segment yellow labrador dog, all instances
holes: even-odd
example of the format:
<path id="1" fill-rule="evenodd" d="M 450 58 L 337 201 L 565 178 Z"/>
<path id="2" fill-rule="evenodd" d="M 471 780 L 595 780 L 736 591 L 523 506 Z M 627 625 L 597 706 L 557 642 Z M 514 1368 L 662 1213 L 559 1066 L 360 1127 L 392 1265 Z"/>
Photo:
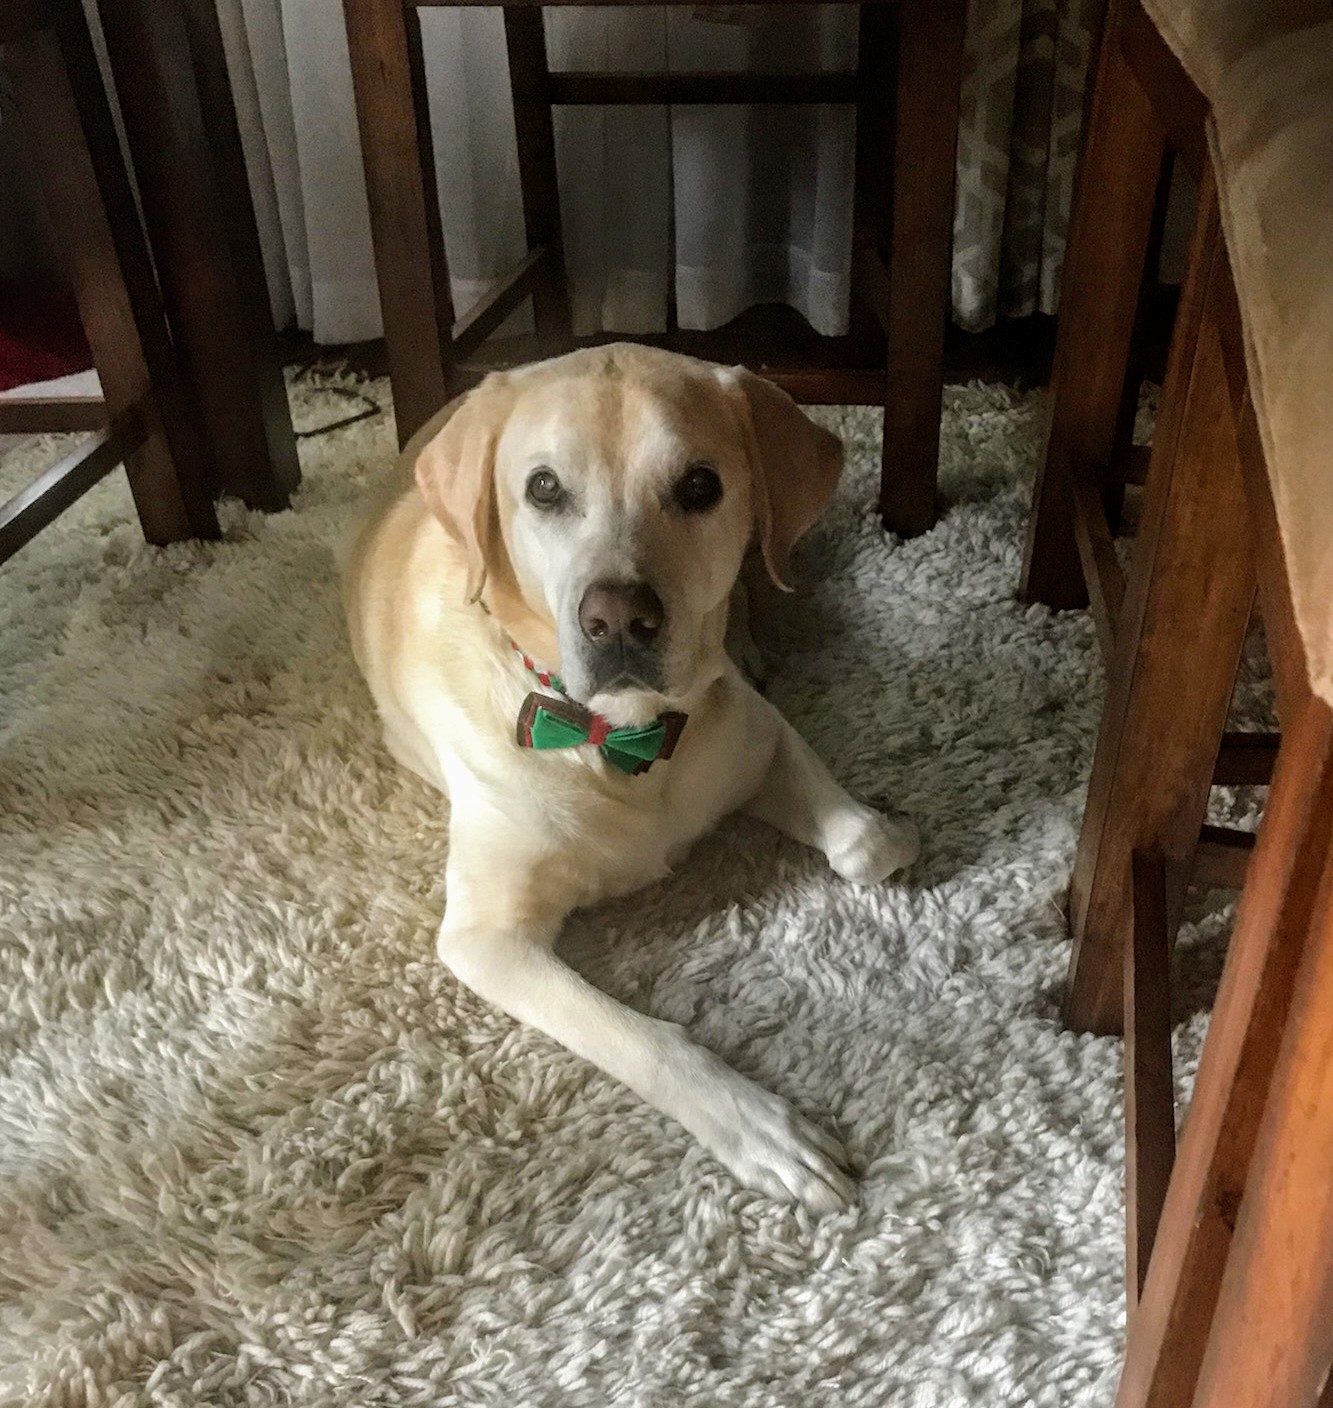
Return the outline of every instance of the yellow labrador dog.
<path id="1" fill-rule="evenodd" d="M 345 591 L 354 651 L 379 708 L 389 750 L 451 799 L 446 906 L 437 952 L 458 979 L 514 1018 L 542 1030 L 680 1122 L 748 1186 L 825 1211 L 846 1204 L 853 1192 L 838 1141 L 691 1040 L 679 1026 L 632 1011 L 589 985 L 553 953 L 558 931 L 570 910 L 662 878 L 724 815 L 743 810 L 824 853 L 838 875 L 872 886 L 916 858 L 916 834 L 851 799 L 798 735 L 740 675 L 724 650 L 729 598 L 749 543 L 756 536 L 770 574 L 782 585 L 790 547 L 821 513 L 841 473 L 841 444 L 770 383 L 751 374 L 640 347 L 618 344 L 495 375 L 438 414 L 410 442 L 393 479 L 375 499 L 345 554 Z"/>

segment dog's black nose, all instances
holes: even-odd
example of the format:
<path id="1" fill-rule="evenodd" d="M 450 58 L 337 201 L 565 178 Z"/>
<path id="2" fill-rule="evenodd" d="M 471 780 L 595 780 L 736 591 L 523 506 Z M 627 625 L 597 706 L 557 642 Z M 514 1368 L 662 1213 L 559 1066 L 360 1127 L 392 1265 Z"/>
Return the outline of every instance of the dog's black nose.
<path id="1" fill-rule="evenodd" d="M 598 582 L 589 587 L 580 604 L 578 619 L 584 635 L 597 646 L 620 644 L 651 645 L 660 633 L 665 617 L 663 605 L 657 593 L 646 583 L 624 583 Z"/>

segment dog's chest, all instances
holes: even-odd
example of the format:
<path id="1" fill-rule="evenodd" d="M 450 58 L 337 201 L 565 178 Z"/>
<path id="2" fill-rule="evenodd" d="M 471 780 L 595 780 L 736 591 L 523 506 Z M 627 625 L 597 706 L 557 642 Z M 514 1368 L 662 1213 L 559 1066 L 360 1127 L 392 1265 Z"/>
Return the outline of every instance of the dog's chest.
<path id="1" fill-rule="evenodd" d="M 660 878 L 682 861 L 690 848 L 725 816 L 741 807 L 753 796 L 772 756 L 773 741 L 763 720 L 746 720 L 743 708 L 716 709 L 688 725 L 673 757 L 656 763 L 645 774 L 628 778 L 601 762 L 584 756 L 581 766 L 560 768 L 542 794 L 542 824 L 562 833 L 560 848 L 585 874 L 590 899 L 624 893 Z"/>

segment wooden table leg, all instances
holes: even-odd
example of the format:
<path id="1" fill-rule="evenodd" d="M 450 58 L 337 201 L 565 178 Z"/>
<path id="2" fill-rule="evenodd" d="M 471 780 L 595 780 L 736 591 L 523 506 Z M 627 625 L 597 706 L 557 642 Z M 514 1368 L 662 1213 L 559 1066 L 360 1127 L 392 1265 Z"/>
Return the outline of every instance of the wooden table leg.
<path id="1" fill-rule="evenodd" d="M 957 137 L 966 17 L 966 0 L 902 0 L 897 9 L 897 83 L 887 325 L 887 375 L 879 510 L 886 528 L 905 537 L 920 534 L 934 524 L 943 380 L 943 344 L 950 313 L 950 281 Z"/>
<path id="2" fill-rule="evenodd" d="M 374 246 L 377 275 L 400 447 L 453 395 L 451 344 L 453 308 L 436 200 L 428 111 L 415 100 L 411 76 L 420 45 L 411 28 L 420 24 L 419 13 L 400 0 L 343 0 Z"/>
<path id="3" fill-rule="evenodd" d="M 300 475 L 250 196 L 215 14 L 199 4 L 162 4 L 149 0 L 99 0 L 99 9 L 159 281 L 189 386 L 205 425 L 222 487 L 252 506 L 270 510 L 285 508 Z"/>
<path id="4" fill-rule="evenodd" d="M 1222 250 L 1215 189 L 1208 175 L 1202 185 L 1188 281 L 1183 292 L 1135 550 L 1070 890 L 1070 913 L 1074 944 L 1065 1017 L 1075 1028 L 1109 1033 L 1121 1029 L 1123 952 L 1131 916 L 1130 866 L 1133 850 L 1159 848 L 1167 864 L 1167 927 L 1174 934 L 1206 803 L 1255 590 L 1252 539 L 1216 317 L 1230 273 Z"/>
<path id="5" fill-rule="evenodd" d="M 1105 25 L 1079 166 L 1062 275 L 1057 341 L 1049 394 L 1049 416 L 1045 452 L 1035 485 L 1020 590 L 1021 599 L 1061 609 L 1082 608 L 1088 599 L 1078 557 L 1068 483 L 1072 472 L 1090 472 L 1109 463 L 1114 445 L 1164 149 L 1164 136 L 1148 99 L 1125 60 L 1118 37 L 1126 2 L 1113 0 Z"/>

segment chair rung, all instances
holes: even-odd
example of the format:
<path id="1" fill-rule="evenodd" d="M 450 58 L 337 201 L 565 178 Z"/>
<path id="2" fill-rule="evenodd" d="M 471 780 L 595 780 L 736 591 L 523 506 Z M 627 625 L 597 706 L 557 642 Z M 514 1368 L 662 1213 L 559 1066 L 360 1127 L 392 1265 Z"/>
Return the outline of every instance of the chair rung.
<path id="1" fill-rule="evenodd" d="M 856 334 L 825 338 L 808 330 L 794 337 L 786 331 L 780 340 L 771 331 L 756 333 L 751 325 L 741 336 L 735 326 L 709 332 L 678 330 L 635 337 L 636 342 L 689 356 L 729 364 L 743 364 L 780 387 L 801 405 L 884 405 L 886 375 L 882 342 Z M 458 358 L 454 366 L 459 384 L 474 384 L 490 371 L 509 368 L 572 350 L 607 345 L 621 339 L 617 334 L 601 334 L 565 340 L 528 334 L 491 340 L 474 355 Z"/>
<path id="2" fill-rule="evenodd" d="M 1113 657 L 1126 587 L 1124 572 L 1116 556 L 1113 538 L 1102 501 L 1093 478 L 1082 466 L 1070 466 L 1069 480 L 1075 537 L 1091 608 L 1104 658 L 1109 663 Z"/>
<path id="3" fill-rule="evenodd" d="M 87 431 L 100 429 L 106 426 L 109 417 L 102 397 L 0 397 L 0 434 L 31 434 Z"/>
<path id="4" fill-rule="evenodd" d="M 861 91 L 860 75 L 854 72 L 772 75 L 731 72 L 686 74 L 563 72 L 549 74 L 546 91 L 553 105 L 639 105 L 856 104 Z"/>
<path id="5" fill-rule="evenodd" d="M 782 389 L 800 405 L 848 405 L 883 406 L 885 373 L 882 367 L 867 368 L 839 367 L 782 368 L 766 366 L 753 368 Z"/>
<path id="6" fill-rule="evenodd" d="M 1243 888 L 1256 841 L 1255 833 L 1208 825 L 1201 829 L 1200 838 L 1195 850 L 1191 878 L 1193 883 L 1213 888 Z"/>
<path id="7" fill-rule="evenodd" d="M 143 440 L 147 428 L 142 412 L 137 408 L 114 425 L 97 431 L 92 439 L 52 466 L 0 507 L 0 562 L 4 562 L 125 459 Z"/>
<path id="8" fill-rule="evenodd" d="M 527 254 L 514 268 L 491 283 L 483 294 L 464 316 L 453 324 L 452 335 L 454 356 L 460 360 L 470 357 L 481 345 L 532 292 L 550 255 L 549 247 L 539 246 Z"/>

